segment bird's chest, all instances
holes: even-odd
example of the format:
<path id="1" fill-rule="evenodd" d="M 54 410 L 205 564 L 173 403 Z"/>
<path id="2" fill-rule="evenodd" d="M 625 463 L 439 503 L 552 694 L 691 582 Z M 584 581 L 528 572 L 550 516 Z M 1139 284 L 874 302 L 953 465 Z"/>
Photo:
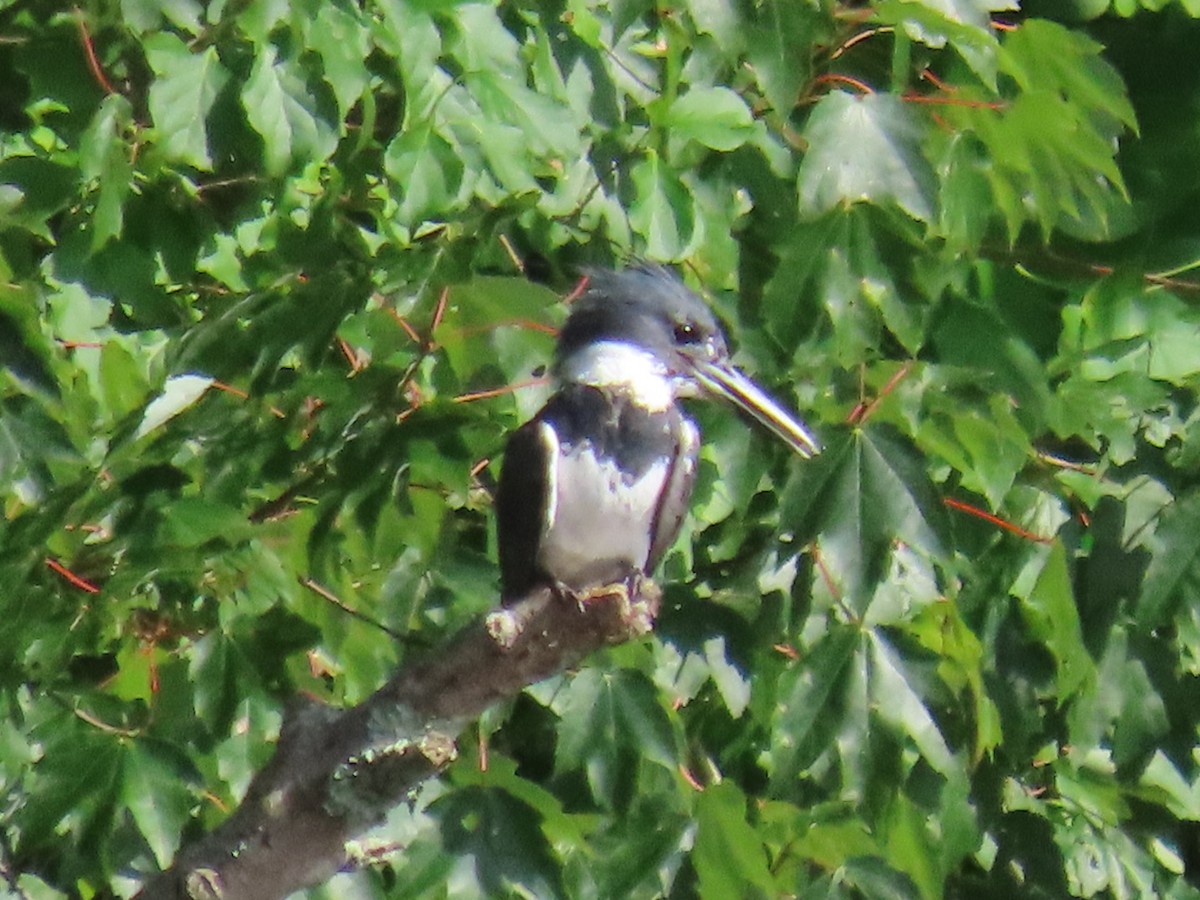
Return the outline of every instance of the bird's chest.
<path id="1" fill-rule="evenodd" d="M 649 558 L 664 489 L 679 450 L 679 430 L 684 420 L 677 414 L 649 414 L 639 410 L 624 409 L 604 417 L 593 417 L 588 428 L 561 423 L 548 492 L 545 522 L 538 555 L 539 566 L 569 586 L 577 588 L 594 585 L 622 577 L 632 569 L 645 570 Z"/>
<path id="2" fill-rule="evenodd" d="M 670 461 L 663 457 L 635 475 L 621 469 L 613 459 L 598 456 L 591 445 L 566 449 L 559 456 L 539 554 L 539 564 L 569 586 L 579 588 L 613 579 L 633 568 L 643 569 L 649 555 L 654 524 Z"/>

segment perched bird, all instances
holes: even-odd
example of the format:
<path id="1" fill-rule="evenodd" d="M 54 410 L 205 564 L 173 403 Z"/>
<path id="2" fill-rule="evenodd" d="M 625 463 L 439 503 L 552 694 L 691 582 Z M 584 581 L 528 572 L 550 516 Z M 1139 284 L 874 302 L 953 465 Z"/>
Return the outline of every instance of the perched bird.
<path id="1" fill-rule="evenodd" d="M 711 310 L 668 269 L 644 264 L 618 272 L 592 272 L 559 337 L 553 372 L 558 389 L 537 415 L 514 432 L 507 443 L 496 504 L 503 600 L 511 602 L 543 583 L 581 602 L 615 584 L 634 590 L 638 578 L 650 575 L 679 533 L 694 484 L 700 440 L 697 428 L 677 404 L 677 399 L 705 394 L 731 400 L 807 459 L 820 449 L 807 430 L 732 366 L 723 334 Z"/>

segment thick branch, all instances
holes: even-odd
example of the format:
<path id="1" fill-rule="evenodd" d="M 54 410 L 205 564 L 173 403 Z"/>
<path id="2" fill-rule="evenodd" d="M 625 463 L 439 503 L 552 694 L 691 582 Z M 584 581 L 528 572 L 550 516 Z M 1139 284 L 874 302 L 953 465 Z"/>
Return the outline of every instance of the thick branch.
<path id="1" fill-rule="evenodd" d="M 287 713 L 274 757 L 254 779 L 237 811 L 213 833 L 181 851 L 171 868 L 148 881 L 139 895 L 144 900 L 171 898 L 219 898 L 223 900 L 271 900 L 326 880 L 348 863 L 346 843 L 377 823 L 420 782 L 439 771 L 455 757 L 454 739 L 462 728 L 492 704 L 574 664 L 601 645 L 618 643 L 648 632 L 658 609 L 658 592 L 652 583 L 642 582 L 641 595 L 629 600 L 621 593 L 596 598 L 581 606 L 542 589 L 464 629 L 437 652 L 404 666 L 375 695 L 354 708 L 339 711 L 312 702 L 296 703 Z"/>

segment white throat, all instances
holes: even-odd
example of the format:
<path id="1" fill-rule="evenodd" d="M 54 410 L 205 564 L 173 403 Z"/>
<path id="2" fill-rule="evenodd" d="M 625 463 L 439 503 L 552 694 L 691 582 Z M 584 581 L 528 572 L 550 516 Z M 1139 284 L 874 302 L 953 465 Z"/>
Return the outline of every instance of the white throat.
<path id="1" fill-rule="evenodd" d="M 602 341 L 584 346 L 562 362 L 557 373 L 560 380 L 567 383 L 583 384 L 626 393 L 636 404 L 652 411 L 663 411 L 672 404 L 675 394 L 673 381 L 662 362 L 646 350 L 621 342 Z"/>

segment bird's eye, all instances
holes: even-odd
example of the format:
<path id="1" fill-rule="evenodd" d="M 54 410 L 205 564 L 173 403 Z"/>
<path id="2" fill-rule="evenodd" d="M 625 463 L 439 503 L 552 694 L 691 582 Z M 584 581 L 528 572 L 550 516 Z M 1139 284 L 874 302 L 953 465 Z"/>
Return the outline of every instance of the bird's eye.
<path id="1" fill-rule="evenodd" d="M 674 327 L 674 338 L 677 344 L 692 344 L 700 342 L 702 339 L 699 329 L 691 322 L 684 321 L 676 323 Z"/>

